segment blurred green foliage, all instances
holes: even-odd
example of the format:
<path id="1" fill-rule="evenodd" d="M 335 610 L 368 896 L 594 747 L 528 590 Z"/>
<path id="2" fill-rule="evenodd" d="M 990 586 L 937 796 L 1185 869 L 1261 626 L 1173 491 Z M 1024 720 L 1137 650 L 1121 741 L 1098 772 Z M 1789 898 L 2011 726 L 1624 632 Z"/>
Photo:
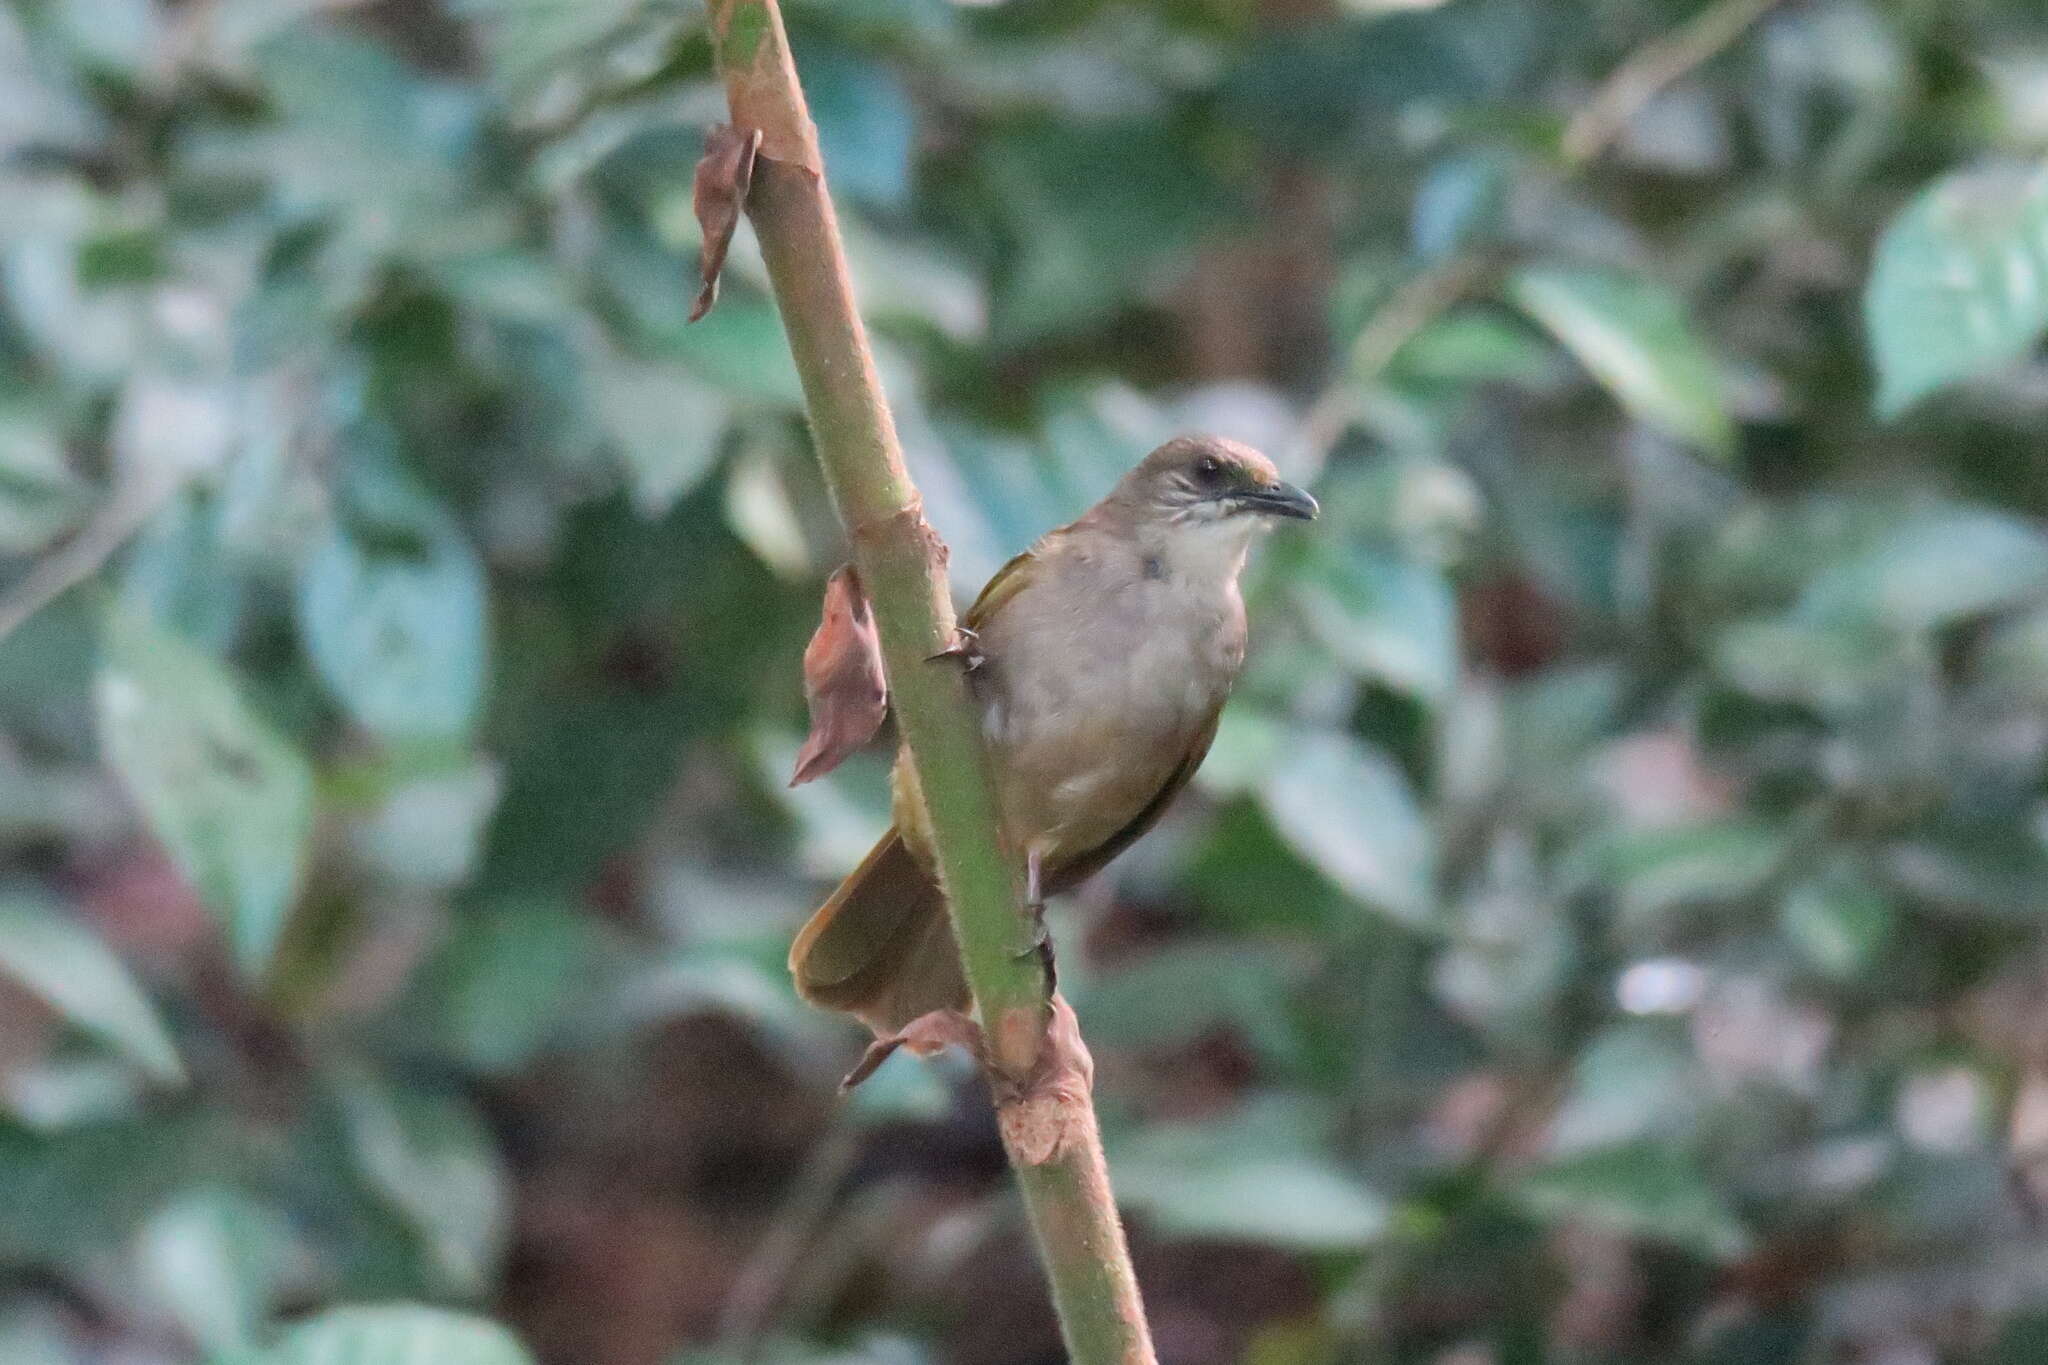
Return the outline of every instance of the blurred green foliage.
<path id="1" fill-rule="evenodd" d="M 1325 520 L 1264 549 L 1250 579 L 1255 656 L 1194 795 L 1056 920 L 1165 1361 L 1202 1362 L 2037 1362 L 2048 1348 L 2048 1269 L 2035 1219 L 2048 1190 L 2048 468 L 2039 457 L 2048 292 L 2048 34 L 2024 0 L 1606 0 L 1575 7 L 1530 0 L 788 0 L 788 17 L 898 425 L 963 594 L 1175 428 L 1206 427 L 1262 445 L 1323 499 Z M 688 173 L 722 104 L 692 0 L 10 0 L 0 36 L 0 602 L 37 607 L 0 650 L 0 1359 L 8 1364 L 373 1362 L 1052 1361 L 1060 1356 L 982 1105 L 959 1064 L 894 1061 L 843 1107 L 831 1095 L 858 1039 L 793 1000 L 780 963 L 790 932 L 886 819 L 881 752 L 797 792 L 781 788 L 804 723 L 796 663 L 840 547 L 757 253 L 742 229 L 717 311 L 685 328 L 696 260 Z M 1640 71 L 1655 77 L 1609 126 L 1588 113 Z M 1726 43 L 1673 46 L 1735 14 Z"/>

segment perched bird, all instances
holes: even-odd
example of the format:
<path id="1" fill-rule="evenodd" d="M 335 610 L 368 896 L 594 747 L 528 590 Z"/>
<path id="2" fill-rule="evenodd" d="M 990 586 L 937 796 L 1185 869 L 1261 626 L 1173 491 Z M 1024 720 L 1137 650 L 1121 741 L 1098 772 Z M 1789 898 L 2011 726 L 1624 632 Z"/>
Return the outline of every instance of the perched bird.
<path id="1" fill-rule="evenodd" d="M 1049 533 L 998 571 L 962 620 L 970 690 L 980 708 L 1005 840 L 1025 857 L 1032 905 L 1091 876 L 1150 828 L 1204 759 L 1244 656 L 1246 624 L 1238 582 L 1254 533 L 1280 518 L 1313 519 L 1319 507 L 1307 492 L 1281 481 L 1267 457 L 1239 443 L 1208 436 L 1181 436 L 1155 449 L 1082 518 Z M 811 918 L 791 947 L 790 965 L 801 995 L 815 1003 L 853 1014 L 884 1037 L 931 1010 L 966 1007 L 968 996 L 925 831 L 914 771 L 900 752 L 893 776 L 895 825 Z"/>

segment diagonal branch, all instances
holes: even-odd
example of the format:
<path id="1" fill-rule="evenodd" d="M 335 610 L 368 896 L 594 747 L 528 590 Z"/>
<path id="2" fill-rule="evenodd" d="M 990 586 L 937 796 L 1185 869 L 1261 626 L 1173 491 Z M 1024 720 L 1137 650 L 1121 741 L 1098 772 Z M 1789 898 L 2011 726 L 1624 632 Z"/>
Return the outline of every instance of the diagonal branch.
<path id="1" fill-rule="evenodd" d="M 1598 158 L 1636 115 L 1656 96 L 1725 49 L 1781 0 L 1716 0 L 1682 26 L 1640 47 L 1615 69 L 1569 123 L 1560 142 L 1565 164 L 1576 169 Z"/>
<path id="2" fill-rule="evenodd" d="M 820 155 L 776 0 L 710 0 L 716 54 L 735 129 L 760 136 L 747 203 L 802 385 L 817 451 L 873 610 L 900 730 L 927 805 L 935 855 L 981 1026 L 980 1056 L 997 1100 L 1006 1149 L 1017 1173 L 1072 1359 L 1079 1365 L 1151 1365 L 1153 1353 L 1104 1165 L 1089 1092 L 1087 1057 L 1063 1001 L 1049 1000 L 1015 861 L 1002 846 L 978 722 L 961 669 L 929 661 L 952 641 L 955 628 L 942 543 L 923 517 L 855 305 Z"/>

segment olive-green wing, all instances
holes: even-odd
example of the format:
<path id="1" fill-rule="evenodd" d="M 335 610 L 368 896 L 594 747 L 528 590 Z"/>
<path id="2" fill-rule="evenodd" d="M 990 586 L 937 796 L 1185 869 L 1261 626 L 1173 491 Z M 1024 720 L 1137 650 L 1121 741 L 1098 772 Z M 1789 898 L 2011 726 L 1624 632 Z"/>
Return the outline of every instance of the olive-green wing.
<path id="1" fill-rule="evenodd" d="M 1025 586 L 1029 576 L 1023 571 L 1036 558 L 1036 546 L 1011 558 L 993 575 L 960 621 L 969 630 L 977 629 L 988 621 Z"/>
<path id="2" fill-rule="evenodd" d="M 1056 894 L 1079 884 L 1104 867 L 1151 828 L 1200 767 L 1213 742 L 1220 719 L 1221 705 L 1198 734 L 1185 755 L 1158 791 L 1133 818 L 1097 847 L 1053 869 L 1047 869 L 1044 875 L 1044 889 L 1047 894 Z"/>

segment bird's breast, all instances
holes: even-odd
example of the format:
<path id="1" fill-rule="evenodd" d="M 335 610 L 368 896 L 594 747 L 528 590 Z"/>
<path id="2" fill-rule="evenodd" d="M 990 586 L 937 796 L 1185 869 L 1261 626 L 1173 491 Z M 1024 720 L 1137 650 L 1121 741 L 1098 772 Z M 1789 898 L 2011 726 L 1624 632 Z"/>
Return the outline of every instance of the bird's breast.
<path id="1" fill-rule="evenodd" d="M 1040 589 L 1018 595 L 981 635 L 987 665 L 974 674 L 1009 834 L 1020 846 L 1036 846 L 1053 861 L 1097 848 L 1141 813 L 1170 781 L 1209 727 L 1241 665 L 1244 637 L 1242 607 L 1232 583 L 1209 594 L 1134 574 L 1112 589 L 1076 573 L 1050 576 Z"/>

